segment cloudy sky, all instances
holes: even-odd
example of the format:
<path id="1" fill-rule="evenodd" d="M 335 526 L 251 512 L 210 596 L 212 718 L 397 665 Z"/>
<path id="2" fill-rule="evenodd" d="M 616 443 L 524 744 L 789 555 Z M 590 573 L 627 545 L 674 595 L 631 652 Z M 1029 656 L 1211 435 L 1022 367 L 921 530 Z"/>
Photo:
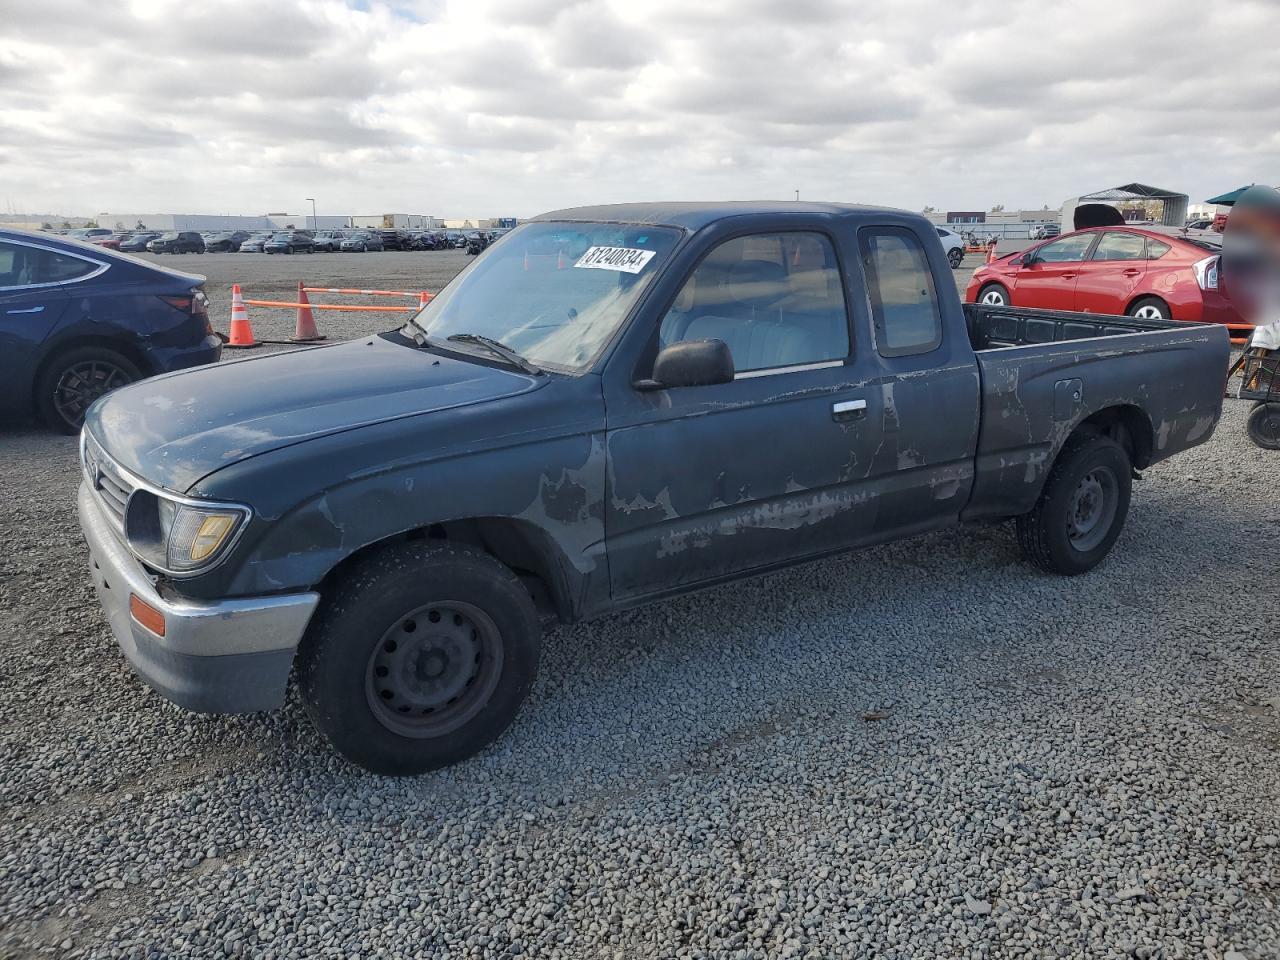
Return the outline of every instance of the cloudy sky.
<path id="1" fill-rule="evenodd" d="M 979 0 L 860 2 L 852 0 L 349 0 L 0 0 L 0 210 L 7 212 L 303 212 L 314 195 L 322 213 L 414 212 L 448 217 L 522 215 L 579 203 L 633 200 L 801 197 L 947 209 L 1054 206 L 1081 192 L 1136 180 L 1189 193 L 1194 201 L 1244 183 L 1280 180 L 1280 4 L 1270 0 L 1014 3 Z"/>

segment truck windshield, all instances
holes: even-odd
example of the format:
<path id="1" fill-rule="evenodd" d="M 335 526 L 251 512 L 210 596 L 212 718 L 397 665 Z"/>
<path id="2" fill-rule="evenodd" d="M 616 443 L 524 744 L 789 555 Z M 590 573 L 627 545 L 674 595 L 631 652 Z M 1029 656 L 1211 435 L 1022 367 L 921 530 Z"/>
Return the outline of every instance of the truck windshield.
<path id="1" fill-rule="evenodd" d="M 550 222 L 523 224 L 494 244 L 419 312 L 412 320 L 435 342 L 461 334 L 479 335 L 499 342 L 541 368 L 573 373 L 583 371 L 596 359 L 681 236 L 675 229 L 642 225 Z"/>

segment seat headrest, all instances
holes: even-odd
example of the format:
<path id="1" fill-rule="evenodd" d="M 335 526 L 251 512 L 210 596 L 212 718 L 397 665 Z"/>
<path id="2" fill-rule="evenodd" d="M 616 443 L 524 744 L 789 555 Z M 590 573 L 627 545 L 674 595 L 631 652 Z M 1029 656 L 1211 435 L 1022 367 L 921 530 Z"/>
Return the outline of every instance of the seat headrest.
<path id="1" fill-rule="evenodd" d="M 772 261 L 756 260 L 745 260 L 731 266 L 727 279 L 735 299 L 739 304 L 759 308 L 771 307 L 781 301 L 790 291 L 787 270 L 781 265 Z"/>

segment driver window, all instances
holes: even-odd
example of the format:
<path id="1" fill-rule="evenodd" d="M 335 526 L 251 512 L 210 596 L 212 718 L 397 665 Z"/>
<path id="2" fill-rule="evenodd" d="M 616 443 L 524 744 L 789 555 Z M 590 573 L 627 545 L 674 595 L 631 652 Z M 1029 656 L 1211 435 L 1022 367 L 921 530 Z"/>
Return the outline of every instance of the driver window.
<path id="1" fill-rule="evenodd" d="M 797 232 L 752 235 L 726 241 L 712 250 L 692 272 L 660 325 L 660 346 L 688 340 L 719 339 L 728 344 L 737 373 L 765 370 L 847 358 L 850 346 L 847 314 L 841 277 L 833 247 L 824 234 Z"/>
<path id="2" fill-rule="evenodd" d="M 1071 235 L 1040 247 L 1036 252 L 1035 258 L 1037 262 L 1051 263 L 1072 262 L 1079 262 L 1083 260 L 1096 235 L 1091 232 Z"/>

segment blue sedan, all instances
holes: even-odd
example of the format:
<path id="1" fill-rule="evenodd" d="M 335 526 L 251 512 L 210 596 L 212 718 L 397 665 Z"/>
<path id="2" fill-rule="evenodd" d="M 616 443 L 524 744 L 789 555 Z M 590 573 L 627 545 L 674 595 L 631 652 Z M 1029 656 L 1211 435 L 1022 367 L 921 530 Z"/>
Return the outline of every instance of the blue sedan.
<path id="1" fill-rule="evenodd" d="M 223 343 L 210 325 L 203 276 L 174 271 L 76 240 L 25 231 L 4 229 L 0 231 L 0 414 L 24 416 L 35 412 L 51 427 L 70 434 L 79 430 L 88 407 L 102 394 L 143 377 L 218 361 Z"/>

